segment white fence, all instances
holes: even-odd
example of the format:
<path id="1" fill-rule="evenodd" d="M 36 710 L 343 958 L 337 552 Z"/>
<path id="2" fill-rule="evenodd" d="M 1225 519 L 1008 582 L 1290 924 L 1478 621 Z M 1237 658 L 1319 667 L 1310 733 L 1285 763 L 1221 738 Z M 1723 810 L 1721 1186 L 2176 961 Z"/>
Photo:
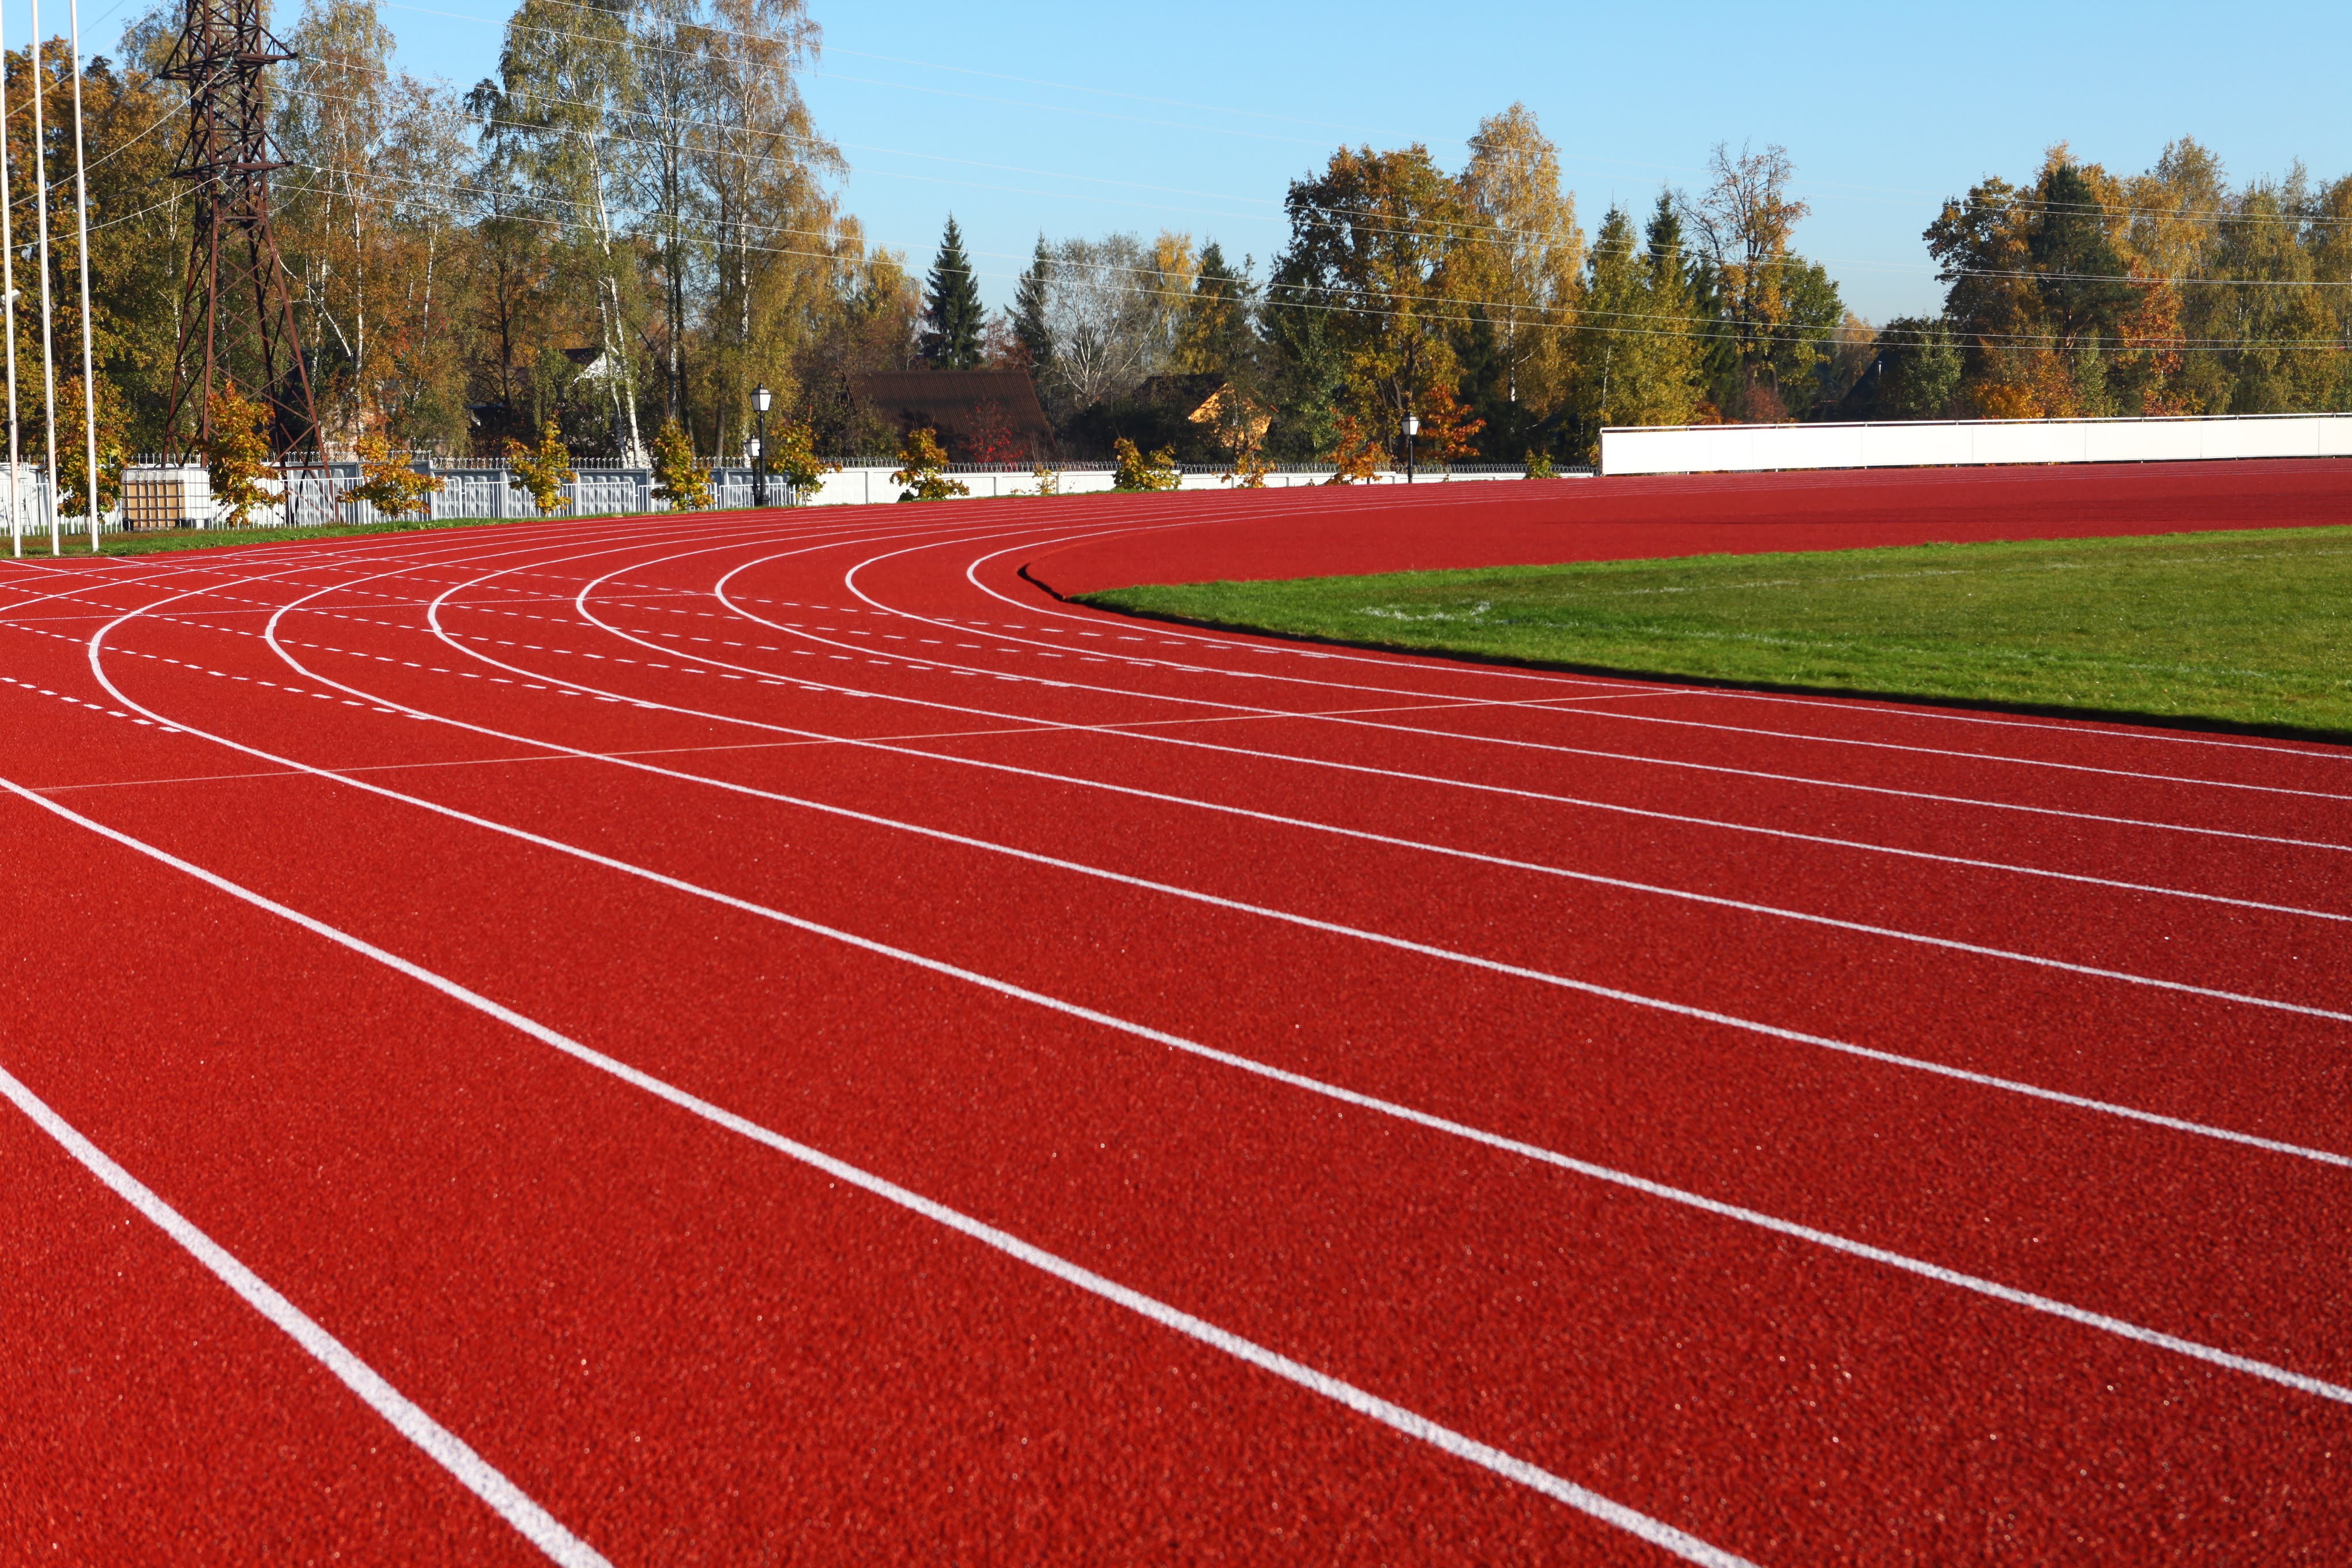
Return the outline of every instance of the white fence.
<path id="1" fill-rule="evenodd" d="M 1979 465 L 2173 461 L 2222 458 L 2352 457 L 2352 414 L 2161 418 L 1927 422 L 1607 428 L 1602 431 L 1601 472 L 1612 475 Z"/>
<path id="2" fill-rule="evenodd" d="M 16 514 L 14 522 L 26 549 L 37 542 L 45 549 L 49 536 L 47 493 L 45 472 L 41 468 L 26 465 L 18 467 L 16 476 Z M 0 462 L 0 519 L 5 519 L 7 506 L 7 465 Z M 71 533 L 76 521 L 79 521 L 82 533 L 87 536 L 87 520 L 61 520 L 62 531 Z"/>
<path id="3" fill-rule="evenodd" d="M 889 480 L 897 463 L 851 463 L 825 477 L 800 504 L 824 505 L 892 503 L 898 500 L 903 488 Z M 944 473 L 969 487 L 973 499 L 1038 495 L 1041 479 L 1031 466 L 950 466 Z M 1107 493 L 1115 488 L 1115 464 L 1082 462 L 1064 465 L 1050 471 L 1058 494 Z M 1520 479 L 1525 473 L 1520 465 L 1458 465 L 1449 468 L 1422 467 L 1415 477 L 1420 483 Z M 1266 488 L 1286 488 L 1327 483 L 1335 470 L 1328 465 L 1294 465 L 1276 468 L 1264 477 Z M 1223 466 L 1181 465 L 1179 489 L 1209 490 L 1232 488 Z M 1402 484 L 1408 476 L 1401 469 L 1382 472 L 1365 483 Z"/>
<path id="4" fill-rule="evenodd" d="M 514 486 L 510 471 L 501 466 L 434 468 L 446 488 L 433 496 L 431 516 L 436 519 L 477 518 L 525 519 L 541 515 L 527 493 Z M 562 488 L 568 504 L 560 514 L 567 517 L 636 514 L 668 510 L 652 493 L 657 480 L 649 468 L 586 468 Z M 368 522 L 382 521 L 368 504 L 337 499 L 359 481 L 355 474 L 335 474 L 324 480 L 307 475 L 301 482 L 308 493 L 298 496 L 303 522 L 333 521 Z M 750 468 L 732 468 L 709 470 L 715 507 L 722 510 L 751 506 L 753 479 Z M 783 485 L 771 479 L 772 504 L 789 504 Z"/>
<path id="5" fill-rule="evenodd" d="M 362 481 L 357 463 L 335 463 L 320 470 L 297 471 L 271 488 L 281 499 L 249 511 L 247 526 L 257 528 L 390 522 L 368 502 L 349 499 L 348 492 Z M 429 519 L 532 519 L 542 514 L 503 464 L 435 465 L 429 469 L 445 486 L 425 498 Z M 652 493 L 656 481 L 649 468 L 584 467 L 561 489 L 567 504 L 558 514 L 566 517 L 638 514 L 668 510 Z M 134 495 L 134 527 L 156 527 L 155 481 L 184 477 L 184 504 L 168 508 L 176 514 L 162 525 L 207 529 L 224 525 L 217 503 L 212 500 L 201 469 L 142 462 L 132 467 L 127 478 Z M 19 469 L 19 510 L 27 540 L 48 537 L 45 477 L 38 469 Z M 717 509 L 739 509 L 751 505 L 752 475 L 746 466 L 719 466 L 708 470 Z M 101 519 L 102 532 L 124 531 L 124 513 L 120 506 Z M 786 486 L 771 478 L 772 503 L 793 504 Z M 61 519 L 66 533 L 87 532 L 87 519 Z"/>
<path id="6" fill-rule="evenodd" d="M 102 533 L 178 527 L 207 530 L 224 525 L 200 468 L 141 462 L 127 476 L 133 498 L 130 525 L 120 505 L 101 518 Z M 278 501 L 248 513 L 248 528 L 366 524 L 389 521 L 366 502 L 347 499 L 361 479 L 358 464 L 341 463 L 287 477 Z M 538 519 L 539 510 L 502 464 L 432 465 L 431 471 L 445 486 L 426 498 L 429 519 Z M 647 468 L 583 467 L 563 488 L 563 517 L 634 515 L 668 510 L 653 494 L 656 479 Z M 777 506 L 896 503 L 902 488 L 890 482 L 895 462 L 869 460 L 845 465 L 809 491 L 794 492 L 780 477 L 769 476 L 769 503 Z M 1040 480 L 1032 467 L 954 466 L 945 471 L 969 487 L 975 499 L 1037 494 Z M 18 514 L 26 544 L 46 547 L 50 527 L 45 473 L 37 468 L 18 468 Z M 753 478 L 748 466 L 721 466 L 709 468 L 715 510 L 742 509 L 752 505 Z M 1115 467 L 1109 463 L 1070 463 L 1051 470 L 1059 493 L 1107 492 L 1114 489 Z M 1518 465 L 1458 465 L 1418 469 L 1420 484 L 1516 479 L 1524 473 Z M 1280 468 L 1265 476 L 1270 488 L 1325 483 L 1334 471 L 1328 464 Z M 1189 465 L 1181 471 L 1180 489 L 1192 490 L 1226 488 L 1223 468 Z M 87 518 L 58 518 L 60 531 L 70 537 L 87 537 Z M 1369 484 L 1404 484 L 1407 475 L 1401 470 L 1377 474 Z M 5 512 L 5 465 L 0 465 L 0 512 Z"/>

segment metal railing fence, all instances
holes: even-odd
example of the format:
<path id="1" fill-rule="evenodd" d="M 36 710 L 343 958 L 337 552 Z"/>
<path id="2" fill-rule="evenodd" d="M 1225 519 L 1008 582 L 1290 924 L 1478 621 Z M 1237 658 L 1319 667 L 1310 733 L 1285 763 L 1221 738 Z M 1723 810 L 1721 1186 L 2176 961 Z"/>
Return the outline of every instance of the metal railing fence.
<path id="1" fill-rule="evenodd" d="M 425 498 L 425 520 L 534 520 L 542 515 L 503 459 L 432 458 L 418 456 L 413 466 L 441 479 L 443 488 Z M 278 489 L 280 499 L 249 512 L 248 528 L 368 526 L 397 521 L 349 494 L 362 482 L 361 466 L 348 461 L 288 474 Z M 185 477 L 185 503 L 116 505 L 100 520 L 102 534 L 173 527 L 209 529 L 223 525 L 200 468 L 145 458 L 132 463 L 127 481 L 142 499 L 154 493 L 137 487 Z M 551 516 L 587 517 L 656 514 L 671 510 L 653 495 L 658 480 L 650 468 L 608 460 L 574 460 L 575 478 L 561 487 L 566 505 Z M 771 506 L 896 500 L 898 491 L 887 478 L 898 466 L 895 457 L 843 459 L 839 470 L 807 490 L 794 490 L 772 474 L 768 481 Z M 944 471 L 967 482 L 977 499 L 1036 492 L 1037 464 L 950 464 Z M 27 548 L 47 545 L 49 529 L 47 485 L 42 469 L 27 466 L 18 468 L 18 510 Z M 751 507 L 753 471 L 740 460 L 706 463 L 716 510 Z M 1045 465 L 1058 486 L 1075 493 L 1105 490 L 1117 466 L 1110 461 L 1076 460 Z M 1517 464 L 1422 465 L 1422 482 L 1517 478 L 1523 471 Z M 1329 464 L 1292 464 L 1274 468 L 1267 479 L 1277 487 L 1320 483 L 1336 472 Z M 1179 464 L 1182 489 L 1222 489 L 1228 468 L 1220 464 Z M 60 517 L 61 532 L 87 536 L 87 518 Z M 0 465 L 0 513 L 5 513 L 5 465 Z M 1381 474 L 1377 483 L 1402 482 L 1403 473 Z"/>

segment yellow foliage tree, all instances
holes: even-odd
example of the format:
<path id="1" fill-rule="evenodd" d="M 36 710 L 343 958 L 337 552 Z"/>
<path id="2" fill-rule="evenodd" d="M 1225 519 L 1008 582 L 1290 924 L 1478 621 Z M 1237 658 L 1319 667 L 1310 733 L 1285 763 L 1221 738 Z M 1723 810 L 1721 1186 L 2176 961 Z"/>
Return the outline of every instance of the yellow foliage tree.
<path id="1" fill-rule="evenodd" d="M 123 434 L 129 417 L 122 395 L 112 380 L 102 377 L 97 381 L 96 400 L 100 504 L 101 513 L 120 503 L 122 478 L 128 457 Z M 89 513 L 87 484 L 88 449 L 79 418 L 72 420 L 70 431 L 61 428 L 58 470 L 61 515 L 88 517 Z M 58 407 L 78 412 L 83 407 L 82 379 L 73 375 L 59 384 Z"/>
<path id="2" fill-rule="evenodd" d="M 662 425 L 653 443 L 654 498 L 665 503 L 672 511 L 691 512 L 711 510 L 714 500 L 709 476 L 698 459 L 688 433 L 676 417 L 670 417 Z"/>
<path id="3" fill-rule="evenodd" d="M 282 477 L 272 462 L 266 429 L 269 410 L 262 404 L 241 395 L 233 385 L 226 384 L 206 399 L 207 433 L 202 444 L 215 504 L 226 509 L 222 518 L 230 528 L 246 528 L 256 507 L 276 503 L 279 497 L 269 487 Z"/>
<path id="4" fill-rule="evenodd" d="M 1360 445 L 1367 429 L 1392 429 L 1429 386 L 1458 381 L 1457 327 L 1480 294 L 1488 268 L 1476 239 L 1488 227 L 1468 204 L 1458 183 L 1437 168 L 1424 145 L 1391 152 L 1340 148 L 1319 175 L 1293 184 L 1287 201 L 1293 234 L 1272 283 L 1276 300 L 1314 301 L 1316 326 L 1294 317 L 1286 330 L 1318 339 L 1337 373 L 1333 413 L 1354 420 Z"/>
<path id="5" fill-rule="evenodd" d="M 775 450 L 771 459 L 771 469 L 795 490 L 813 490 L 827 473 L 839 472 L 841 465 L 824 460 L 816 453 L 814 428 L 807 420 L 785 423 L 778 437 Z"/>
<path id="6" fill-rule="evenodd" d="M 535 449 L 509 438 L 505 453 L 508 464 L 514 471 L 509 482 L 512 487 L 528 492 L 542 516 L 566 509 L 572 503 L 562 494 L 562 486 L 577 479 L 556 422 L 550 420 L 543 426 L 540 444 Z"/>
<path id="7" fill-rule="evenodd" d="M 943 476 L 948 458 L 933 429 L 926 427 L 909 433 L 898 455 L 901 467 L 889 477 L 892 483 L 903 487 L 900 501 L 929 501 L 970 495 L 969 486 Z"/>
<path id="8" fill-rule="evenodd" d="M 362 482 L 345 493 L 344 500 L 367 503 L 383 516 L 395 519 L 428 510 L 430 496 L 446 489 L 446 481 L 432 474 L 417 472 L 408 461 L 394 456 L 388 438 L 381 432 L 370 432 L 355 444 L 362 468 Z"/>
<path id="9" fill-rule="evenodd" d="M 1139 492 L 1172 490 L 1178 488 L 1181 479 L 1171 450 L 1163 447 L 1146 458 L 1129 438 L 1120 437 L 1114 441 L 1115 473 L 1114 489 L 1118 491 Z"/>
<path id="10" fill-rule="evenodd" d="M 1563 188 L 1556 145 L 1542 134 L 1533 111 L 1517 103 L 1481 121 L 1460 180 L 1465 197 L 1482 225 L 1474 230 L 1465 264 L 1492 333 L 1500 388 L 1507 405 L 1540 412 L 1556 405 L 1566 395 L 1572 341 L 1568 332 L 1580 301 L 1584 245 L 1572 195 Z"/>

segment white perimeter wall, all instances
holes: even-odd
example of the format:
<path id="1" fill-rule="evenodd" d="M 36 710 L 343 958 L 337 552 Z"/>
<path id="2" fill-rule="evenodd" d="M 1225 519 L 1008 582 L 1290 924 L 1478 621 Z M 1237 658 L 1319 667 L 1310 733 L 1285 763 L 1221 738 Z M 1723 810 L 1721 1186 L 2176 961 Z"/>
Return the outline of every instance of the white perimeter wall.
<path id="1" fill-rule="evenodd" d="M 889 481 L 893 467 L 850 467 L 826 475 L 805 505 L 896 503 L 903 488 Z M 946 476 L 968 485 L 973 499 L 1038 494 L 1038 480 L 1030 470 L 977 471 L 949 469 Z M 1116 475 L 1107 468 L 1062 470 L 1058 493 L 1076 494 L 1111 491 Z M 1521 479 L 1522 472 L 1515 467 L 1507 471 L 1465 473 L 1433 469 L 1418 474 L 1419 485 Z M 1328 482 L 1329 468 L 1291 472 L 1276 470 L 1265 475 L 1265 488 L 1286 488 Z M 1187 472 L 1180 476 L 1181 490 L 1212 490 L 1234 488 L 1215 472 Z M 1364 484 L 1402 484 L 1408 481 L 1402 471 L 1380 473 Z"/>
<path id="2" fill-rule="evenodd" d="M 1602 431 L 1601 471 L 1612 475 L 2005 464 L 2038 464 L 2352 456 L 2352 414 L 2182 418 L 1915 422 L 1756 426 L 1614 427 Z"/>

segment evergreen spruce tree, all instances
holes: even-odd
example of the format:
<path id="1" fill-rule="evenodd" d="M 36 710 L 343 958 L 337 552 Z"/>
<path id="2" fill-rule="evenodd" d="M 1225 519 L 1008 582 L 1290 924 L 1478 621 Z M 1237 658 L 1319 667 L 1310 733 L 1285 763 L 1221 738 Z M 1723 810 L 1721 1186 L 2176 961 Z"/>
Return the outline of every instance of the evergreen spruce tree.
<path id="1" fill-rule="evenodd" d="M 972 269 L 962 247 L 960 230 L 951 215 L 947 221 L 940 247 L 927 280 L 924 331 L 920 341 L 920 354 L 935 369 L 972 369 L 981 364 L 983 310 Z"/>
<path id="2" fill-rule="evenodd" d="M 1032 265 L 1021 277 L 1015 294 L 1013 319 L 1013 336 L 1026 352 L 1033 374 L 1042 374 L 1049 365 L 1053 352 L 1052 337 L 1045 318 L 1053 262 L 1045 237 L 1041 231 Z"/>

